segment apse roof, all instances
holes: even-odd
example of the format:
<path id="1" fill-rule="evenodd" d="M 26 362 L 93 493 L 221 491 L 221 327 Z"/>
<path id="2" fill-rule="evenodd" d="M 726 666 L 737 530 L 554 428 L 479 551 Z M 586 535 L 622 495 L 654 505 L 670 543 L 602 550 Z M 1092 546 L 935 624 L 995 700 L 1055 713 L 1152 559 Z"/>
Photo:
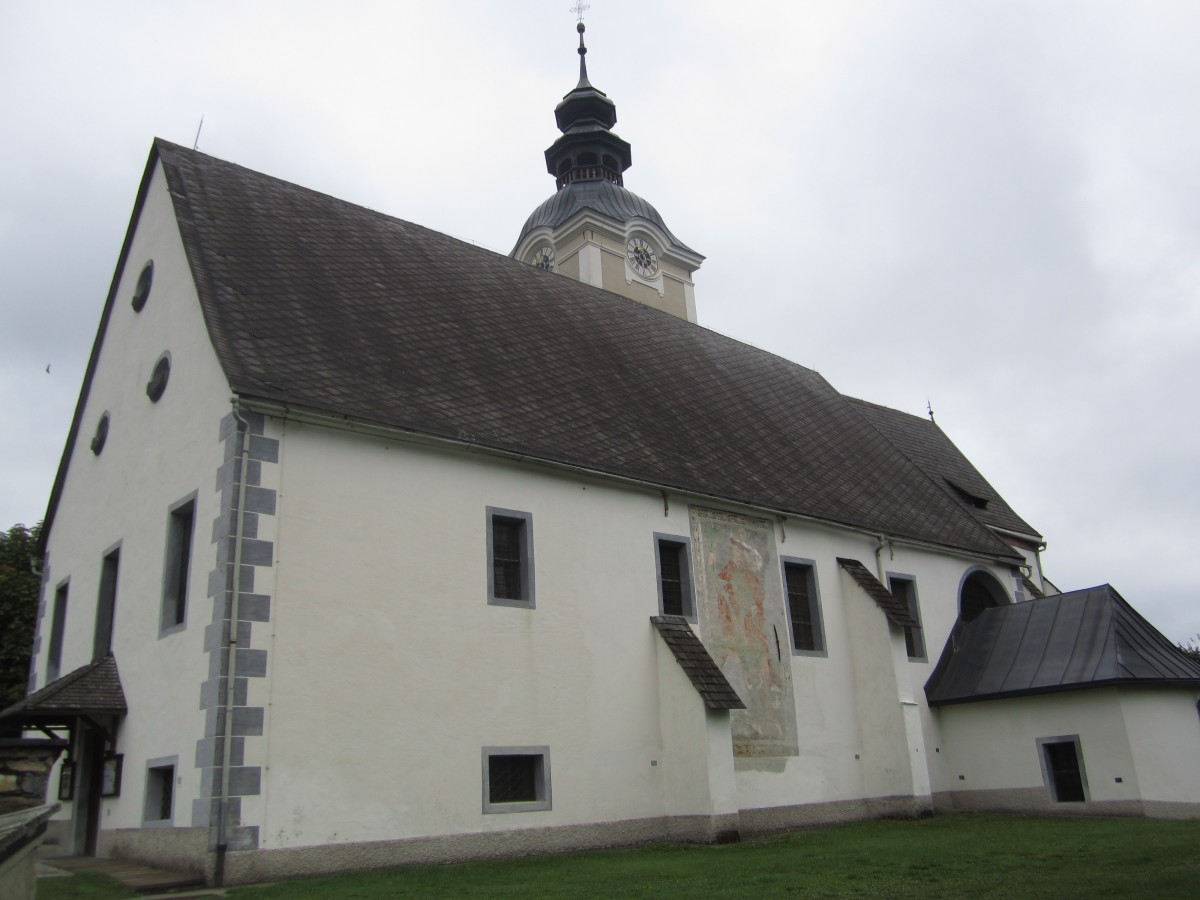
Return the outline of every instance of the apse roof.
<path id="1" fill-rule="evenodd" d="M 933 706 L 1128 683 L 1200 685 L 1200 664 L 1185 655 L 1142 617 L 1108 584 L 1096 587 L 986 609 L 973 621 L 956 625 L 925 688 L 928 703 Z"/>
<path id="2" fill-rule="evenodd" d="M 815 371 L 621 296 L 539 269 L 407 222 L 160 140 L 155 142 L 139 198 L 141 204 L 156 164 L 161 162 L 212 345 L 233 392 L 245 399 L 440 438 L 652 485 L 657 489 L 707 496 L 997 558 L 1014 559 L 1017 554 L 933 481 Z M 127 235 L 63 460 L 69 458 L 131 237 Z M 48 533 L 66 472 L 61 466 L 46 519 Z"/>

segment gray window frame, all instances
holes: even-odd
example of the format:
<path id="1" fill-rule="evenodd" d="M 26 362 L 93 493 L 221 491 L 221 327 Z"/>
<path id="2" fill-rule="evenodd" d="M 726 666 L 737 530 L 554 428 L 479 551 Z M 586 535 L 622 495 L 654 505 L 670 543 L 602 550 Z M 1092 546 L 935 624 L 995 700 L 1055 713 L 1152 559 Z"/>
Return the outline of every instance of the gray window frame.
<path id="1" fill-rule="evenodd" d="M 145 771 L 141 827 L 161 828 L 166 827 L 174 827 L 174 819 L 178 805 L 179 757 L 175 756 L 147 759 L 145 766 Z M 168 819 L 148 818 L 150 795 L 153 772 L 171 769 L 170 783 L 171 787 L 171 815 Z"/>
<path id="2" fill-rule="evenodd" d="M 551 767 L 549 745 L 540 746 L 485 746 L 481 748 L 482 794 L 482 813 L 487 814 L 502 814 L 552 810 Z M 492 756 L 527 756 L 539 758 L 536 783 L 537 799 L 533 801 L 493 803 L 490 799 L 490 768 L 489 761 Z"/>
<path id="3" fill-rule="evenodd" d="M 533 536 L 532 513 L 504 508 L 488 506 L 486 510 L 487 590 L 487 605 L 529 609 L 536 609 L 535 594 L 534 546 Z M 497 518 L 520 523 L 521 596 L 517 598 L 496 597 L 494 562 L 493 525 Z"/>
<path id="4" fill-rule="evenodd" d="M 925 638 L 916 577 L 908 574 L 887 572 L 888 590 L 895 595 L 894 585 L 898 582 L 904 582 L 911 585 L 911 594 L 908 598 L 908 609 L 913 618 L 918 622 L 917 626 L 905 626 L 906 652 L 910 636 L 914 635 L 914 642 L 919 639 L 920 645 L 917 654 L 908 654 L 909 661 L 916 662 L 928 662 L 928 650 Z"/>
<path id="5" fill-rule="evenodd" d="M 122 542 L 118 541 L 103 553 L 98 587 L 93 640 L 93 662 L 100 660 L 112 652 L 115 633 L 115 618 L 117 603 L 119 597 L 120 561 Z M 111 586 L 108 582 L 109 561 L 115 558 Z M 107 640 L 101 641 L 103 635 Z"/>
<path id="6" fill-rule="evenodd" d="M 662 573 L 662 552 L 664 543 L 668 543 L 679 556 L 683 610 L 683 618 L 694 624 L 698 622 L 697 608 L 692 567 L 692 550 L 690 538 L 686 536 L 656 532 L 653 534 L 655 563 L 655 581 L 657 594 L 658 610 L 660 615 L 677 615 L 665 612 Z"/>
<path id="7" fill-rule="evenodd" d="M 62 654 L 69 597 L 69 577 L 59 582 L 55 589 L 50 630 L 49 635 L 46 668 L 46 685 L 61 677 Z"/>
<path id="8" fill-rule="evenodd" d="M 1080 737 L 1077 733 L 1036 738 L 1036 746 L 1044 784 L 1053 803 L 1086 803 L 1090 801 L 1090 792 Z M 1051 768 L 1046 746 L 1055 744 L 1070 744 L 1074 746 L 1083 796 L 1083 801 L 1060 800 L 1058 796 L 1058 785 Z"/>
<path id="9" fill-rule="evenodd" d="M 193 572 L 197 513 L 196 505 L 198 490 L 170 505 L 168 512 L 162 586 L 162 597 L 160 607 L 159 638 L 184 630 L 187 623 L 189 584 Z M 181 511 L 190 506 L 190 524 L 186 538 L 186 546 L 188 561 L 187 573 L 180 584 L 180 556 L 185 544 L 179 524 L 182 517 Z M 182 615 L 175 622 L 175 609 L 182 605 Z"/>
<path id="10" fill-rule="evenodd" d="M 818 657 L 828 657 L 827 643 L 825 637 L 822 608 L 816 564 L 814 560 L 796 557 L 780 556 L 780 572 L 783 589 L 785 611 L 789 633 L 789 642 L 793 656 Z M 787 570 L 789 566 L 797 567 L 805 569 L 808 582 L 810 610 L 814 639 L 817 646 L 812 649 L 804 649 L 795 647 L 795 633 L 792 620 L 792 612 L 787 580 Z"/>

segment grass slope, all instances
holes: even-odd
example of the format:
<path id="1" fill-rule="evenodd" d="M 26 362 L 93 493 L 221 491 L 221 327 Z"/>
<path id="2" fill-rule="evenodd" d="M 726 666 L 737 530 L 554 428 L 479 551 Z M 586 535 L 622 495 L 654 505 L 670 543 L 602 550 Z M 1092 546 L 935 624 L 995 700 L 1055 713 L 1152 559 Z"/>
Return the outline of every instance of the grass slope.
<path id="1" fill-rule="evenodd" d="M 373 900 L 377 898 L 535 898 L 790 897 L 836 898 L 845 897 L 1196 897 L 1200 889 L 1200 821 L 1004 816 L 957 814 L 916 821 L 880 821 L 822 828 L 725 846 L 661 846 L 448 866 L 387 870 L 232 889 L 229 896 L 238 900 L 305 900 L 334 897 L 344 900 Z M 42 893 L 48 880 L 39 883 L 39 900 L 81 896 L 117 899 L 121 894 Z"/>

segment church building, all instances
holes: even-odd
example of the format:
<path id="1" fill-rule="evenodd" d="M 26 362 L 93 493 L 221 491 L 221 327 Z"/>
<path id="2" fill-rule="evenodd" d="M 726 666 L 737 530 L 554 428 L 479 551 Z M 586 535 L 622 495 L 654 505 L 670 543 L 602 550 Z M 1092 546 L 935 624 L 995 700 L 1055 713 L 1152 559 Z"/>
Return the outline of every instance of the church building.
<path id="1" fill-rule="evenodd" d="M 43 584 L 28 696 L 0 717 L 62 743 L 47 800 L 62 803 L 49 832 L 60 853 L 146 861 L 230 884 L 332 871 L 676 840 L 714 842 L 817 823 L 966 809 L 1200 817 L 1200 670 L 1109 585 L 1061 592 L 1042 573 L 1043 536 L 1015 512 L 933 421 L 842 395 L 817 372 L 697 325 L 699 254 L 676 236 L 654 206 L 624 187 L 631 146 L 615 134 L 616 105 L 588 80 L 582 24 L 578 83 L 554 110 L 561 135 L 544 154 L 556 191 L 526 219 L 510 257 L 162 140 L 154 140 L 104 308 L 45 518 Z"/>

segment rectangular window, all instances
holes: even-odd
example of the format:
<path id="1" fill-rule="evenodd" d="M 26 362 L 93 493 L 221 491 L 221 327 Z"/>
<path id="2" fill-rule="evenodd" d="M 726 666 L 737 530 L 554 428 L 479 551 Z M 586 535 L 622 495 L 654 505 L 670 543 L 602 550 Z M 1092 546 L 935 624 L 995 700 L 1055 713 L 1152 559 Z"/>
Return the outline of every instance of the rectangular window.
<path id="1" fill-rule="evenodd" d="M 814 563 L 810 560 L 784 558 L 782 562 L 793 653 L 800 655 L 825 655 L 825 645 Z"/>
<path id="2" fill-rule="evenodd" d="M 487 507 L 488 575 L 488 604 L 534 608 L 534 587 L 532 517 L 530 513 Z"/>
<path id="3" fill-rule="evenodd" d="M 910 576 L 888 575 L 889 587 L 893 595 L 904 602 L 911 616 L 918 624 L 914 626 L 905 626 L 904 631 L 907 654 L 910 661 L 926 661 L 927 657 L 915 582 Z"/>
<path id="4" fill-rule="evenodd" d="M 53 608 L 49 641 L 46 680 L 47 684 L 56 680 L 61 672 L 62 650 L 67 610 L 68 594 L 68 584 L 65 580 L 56 589 Z"/>
<path id="5" fill-rule="evenodd" d="M 107 553 L 103 558 L 97 606 L 94 638 L 93 661 L 101 660 L 111 652 L 117 596 L 117 589 L 120 551 L 119 546 Z"/>
<path id="6" fill-rule="evenodd" d="M 194 496 L 172 507 L 169 515 L 163 581 L 163 595 L 160 622 L 160 636 L 180 630 L 185 625 L 190 562 L 194 531 L 195 503 Z"/>
<path id="7" fill-rule="evenodd" d="M 659 608 L 660 614 L 682 616 L 694 621 L 696 617 L 690 558 L 690 540 L 685 537 L 655 533 L 655 542 Z"/>
<path id="8" fill-rule="evenodd" d="M 483 813 L 503 813 L 551 810 L 550 771 L 549 747 L 484 747 L 482 751 Z"/>
<path id="9" fill-rule="evenodd" d="M 143 816 L 143 825 L 171 825 L 173 821 L 173 810 L 176 766 L 179 757 L 148 760 Z"/>
<path id="10" fill-rule="evenodd" d="M 1086 802 L 1086 779 L 1083 766 L 1081 748 L 1078 735 L 1067 735 L 1050 738 L 1040 738 L 1037 742 L 1041 751 L 1041 761 L 1044 780 L 1054 802 Z"/>

